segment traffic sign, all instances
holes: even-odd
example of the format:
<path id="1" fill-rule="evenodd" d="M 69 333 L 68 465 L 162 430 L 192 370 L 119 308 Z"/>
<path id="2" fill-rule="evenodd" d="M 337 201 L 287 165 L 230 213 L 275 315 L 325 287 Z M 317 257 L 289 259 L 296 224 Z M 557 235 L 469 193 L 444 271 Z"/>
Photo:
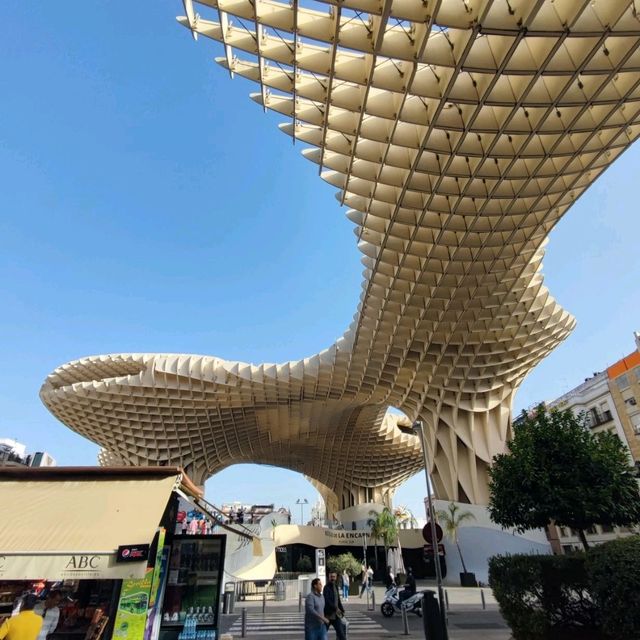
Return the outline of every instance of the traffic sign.
<path id="1" fill-rule="evenodd" d="M 433 542 L 432 535 L 431 523 L 430 521 L 422 528 L 422 533 L 423 537 L 427 543 L 431 544 Z M 437 542 L 441 542 L 443 538 L 443 531 L 441 526 L 437 523 L 435 524 L 436 532 Z"/>

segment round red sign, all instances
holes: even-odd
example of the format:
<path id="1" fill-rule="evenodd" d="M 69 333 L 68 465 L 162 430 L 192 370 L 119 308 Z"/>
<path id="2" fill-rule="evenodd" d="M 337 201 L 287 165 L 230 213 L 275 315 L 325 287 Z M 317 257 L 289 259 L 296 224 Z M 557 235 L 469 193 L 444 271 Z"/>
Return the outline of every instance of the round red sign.
<path id="1" fill-rule="evenodd" d="M 427 521 L 427 524 L 423 527 L 422 532 L 423 537 L 427 543 L 432 544 L 432 534 L 431 523 Z M 437 542 L 441 542 L 443 537 L 443 531 L 440 525 L 437 522 L 435 525 L 436 530 Z"/>

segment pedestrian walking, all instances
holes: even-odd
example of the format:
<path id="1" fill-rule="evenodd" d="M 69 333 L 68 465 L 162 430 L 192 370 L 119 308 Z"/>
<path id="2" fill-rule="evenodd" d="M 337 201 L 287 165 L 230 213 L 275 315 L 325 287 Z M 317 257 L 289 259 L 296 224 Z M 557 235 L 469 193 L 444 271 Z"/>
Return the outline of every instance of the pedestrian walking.
<path id="1" fill-rule="evenodd" d="M 364 592 L 367 588 L 368 577 L 367 572 L 367 565 L 363 563 L 362 567 L 361 580 L 361 588 L 359 597 L 362 598 L 362 596 Z"/>
<path id="2" fill-rule="evenodd" d="M 307 596 L 305 600 L 305 613 L 304 622 L 305 640 L 327 640 L 329 620 L 325 616 L 324 612 L 325 608 L 325 600 L 322 589 L 322 582 L 318 577 L 311 581 L 311 591 Z"/>
<path id="3" fill-rule="evenodd" d="M 350 579 L 348 573 L 345 569 L 342 573 L 342 595 L 345 602 L 348 602 L 349 595 Z"/>
<path id="4" fill-rule="evenodd" d="M 327 628 L 332 625 L 335 630 L 337 640 L 346 640 L 345 626 L 343 622 L 344 614 L 345 613 L 337 583 L 337 576 L 336 572 L 330 572 L 328 576 L 328 581 L 323 591 L 325 603 L 324 614 L 328 621 Z"/>
<path id="5" fill-rule="evenodd" d="M 20 612 L 15 616 L 7 618 L 0 627 L 0 640 L 37 640 L 43 624 L 43 618 L 34 612 L 34 608 L 37 603 L 37 598 L 34 594 L 29 594 L 24 597 L 21 607 Z"/>

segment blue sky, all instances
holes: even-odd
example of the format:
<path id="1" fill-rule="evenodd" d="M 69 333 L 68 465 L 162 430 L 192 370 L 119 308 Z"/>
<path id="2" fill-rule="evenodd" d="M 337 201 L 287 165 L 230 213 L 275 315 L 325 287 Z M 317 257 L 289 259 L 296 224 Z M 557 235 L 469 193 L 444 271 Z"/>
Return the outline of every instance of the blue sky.
<path id="1" fill-rule="evenodd" d="M 58 423 L 41 405 L 37 391 L 48 373 L 63 362 L 91 354 L 135 351 L 200 353 L 256 362 L 289 360 L 316 352 L 341 336 L 355 312 L 362 272 L 353 232 L 330 187 L 318 178 L 316 166 L 306 161 L 277 128 L 280 117 L 265 113 L 247 97 L 254 87 L 241 79 L 233 80 L 211 60 L 222 52 L 211 40 L 195 42 L 173 19 L 183 10 L 179 1 L 130 3 L 96 2 L 86 7 L 44 2 L 0 4 L 0 291 L 1 302 L 0 437 L 17 437 L 32 449 L 46 449 L 63 464 L 94 464 L 97 448 Z M 544 266 L 546 283 L 560 303 L 578 318 L 578 328 L 525 382 L 516 400 L 516 409 L 562 393 L 634 349 L 632 331 L 639 328 L 640 276 L 637 189 L 640 148 L 635 146 L 589 190 L 552 233 Z M 218 502 L 236 499 L 292 505 L 299 496 L 313 501 L 316 493 L 300 475 L 277 469 L 240 466 L 226 470 L 207 483 L 208 496 Z M 418 475 L 400 490 L 397 501 L 420 511 L 424 480 Z"/>

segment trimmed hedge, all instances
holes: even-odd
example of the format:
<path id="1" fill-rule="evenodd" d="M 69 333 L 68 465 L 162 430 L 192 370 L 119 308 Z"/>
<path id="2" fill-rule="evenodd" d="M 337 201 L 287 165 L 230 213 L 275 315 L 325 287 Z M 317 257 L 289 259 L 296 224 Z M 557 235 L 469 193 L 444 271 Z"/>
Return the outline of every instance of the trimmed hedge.
<path id="1" fill-rule="evenodd" d="M 637 640 L 640 636 L 640 536 L 613 541 L 596 547 L 587 554 L 580 552 L 565 556 L 529 555 L 494 556 L 489 563 L 489 582 L 505 619 L 510 626 L 515 640 L 601 640 L 614 638 L 618 640 Z"/>
<path id="2" fill-rule="evenodd" d="M 489 583 L 500 606 L 501 612 L 511 629 L 516 640 L 555 640 L 574 638 L 584 640 L 601 639 L 596 607 L 589 593 L 589 583 L 583 553 L 569 556 L 530 555 L 496 556 L 489 560 Z"/>
<path id="3" fill-rule="evenodd" d="M 640 535 L 612 541 L 594 548 L 587 554 L 587 567 L 591 582 L 593 596 L 601 613 L 602 625 L 608 636 L 621 640 L 637 640 L 640 636 Z"/>

